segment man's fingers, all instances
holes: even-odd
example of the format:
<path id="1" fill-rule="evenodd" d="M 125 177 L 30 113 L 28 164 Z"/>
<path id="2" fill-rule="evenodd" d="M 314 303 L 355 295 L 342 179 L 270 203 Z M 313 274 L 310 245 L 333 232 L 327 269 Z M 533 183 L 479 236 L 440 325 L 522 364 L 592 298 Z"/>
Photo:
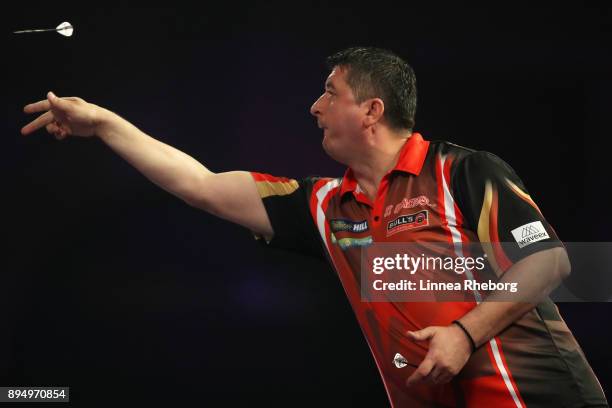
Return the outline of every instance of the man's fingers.
<path id="1" fill-rule="evenodd" d="M 65 130 L 61 130 L 60 128 L 60 131 L 56 134 L 54 135 L 56 139 L 61 141 L 61 140 L 65 139 L 68 135 Z"/>
<path id="2" fill-rule="evenodd" d="M 72 107 L 72 103 L 80 99 L 76 97 L 64 97 L 60 98 L 50 91 L 47 95 L 47 100 L 51 103 L 51 108 L 56 110 L 67 111 Z"/>
<path id="3" fill-rule="evenodd" d="M 25 113 L 34 113 L 38 112 L 47 111 L 53 107 L 57 108 L 61 110 L 65 110 L 69 105 L 66 101 L 80 101 L 81 99 L 77 97 L 66 97 L 60 98 L 56 96 L 53 92 L 48 92 L 47 99 L 42 100 L 37 102 L 26 105 L 23 109 Z"/>
<path id="4" fill-rule="evenodd" d="M 452 374 L 448 373 L 445 373 L 441 375 L 434 379 L 434 382 L 437 384 L 445 384 L 449 382 L 453 379 L 454 376 Z"/>
<path id="5" fill-rule="evenodd" d="M 54 134 L 59 131 L 59 127 L 53 122 L 48 124 L 47 123 L 46 128 L 47 132 L 51 134 Z"/>
<path id="6" fill-rule="evenodd" d="M 54 121 L 54 117 L 52 112 L 48 111 L 37 118 L 28 124 L 24 126 L 21 130 L 22 135 L 27 135 L 43 127 L 45 127 L 50 123 Z"/>
<path id="7" fill-rule="evenodd" d="M 65 139 L 68 135 L 68 133 L 65 128 L 64 128 L 56 122 L 55 121 L 50 123 L 46 126 L 46 128 L 47 132 L 53 135 L 57 140 L 61 140 Z"/>
<path id="8" fill-rule="evenodd" d="M 422 341 L 430 339 L 435 334 L 436 328 L 435 326 L 431 326 L 417 331 L 408 331 L 407 334 L 411 338 L 416 341 Z"/>
<path id="9" fill-rule="evenodd" d="M 439 365 L 436 365 L 429 375 L 432 383 L 437 384 L 443 384 L 448 382 L 454 377 L 448 370 L 448 369 L 443 367 Z"/>
<path id="10" fill-rule="evenodd" d="M 24 107 L 24 112 L 27 113 L 33 113 L 50 110 L 51 106 L 49 100 L 45 99 L 34 103 L 29 104 Z"/>
<path id="11" fill-rule="evenodd" d="M 409 387 L 412 385 L 422 381 L 429 375 L 433 368 L 435 363 L 433 359 L 426 358 L 419 366 L 415 371 L 406 381 L 406 386 Z"/>

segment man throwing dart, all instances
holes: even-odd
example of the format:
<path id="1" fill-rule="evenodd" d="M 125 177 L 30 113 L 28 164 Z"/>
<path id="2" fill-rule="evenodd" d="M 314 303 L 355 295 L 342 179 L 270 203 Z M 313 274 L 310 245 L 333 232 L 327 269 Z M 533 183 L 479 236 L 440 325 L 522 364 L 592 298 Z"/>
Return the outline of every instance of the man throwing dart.
<path id="1" fill-rule="evenodd" d="M 70 136 L 97 137 L 157 185 L 190 205 L 247 228 L 257 235 L 262 243 L 327 258 L 337 273 L 372 352 L 393 407 L 608 407 L 602 390 L 581 349 L 553 303 L 546 295 L 536 302 L 486 301 L 496 296 L 494 291 L 484 298 L 478 293 L 465 302 L 371 302 L 361 299 L 361 250 L 377 243 L 445 242 L 459 250 L 469 244 L 516 243 L 512 250 L 493 250 L 487 260 L 500 279 L 527 279 L 535 292 L 547 293 L 571 272 L 565 248 L 511 167 L 495 155 L 443 142 L 428 141 L 414 130 L 416 105 L 416 80 L 411 66 L 388 50 L 361 47 L 346 49 L 328 57 L 330 72 L 323 93 L 309 109 L 323 132 L 323 147 L 330 157 L 348 167 L 342 178 L 311 177 L 299 180 L 246 171 L 215 173 L 190 156 L 147 135 L 115 113 L 76 97 L 58 97 L 49 91 L 47 99 L 25 106 L 25 113 L 43 113 L 22 129 L 24 136 L 44 127 L 59 140 Z M 528 232 L 517 238 L 517 228 Z"/>

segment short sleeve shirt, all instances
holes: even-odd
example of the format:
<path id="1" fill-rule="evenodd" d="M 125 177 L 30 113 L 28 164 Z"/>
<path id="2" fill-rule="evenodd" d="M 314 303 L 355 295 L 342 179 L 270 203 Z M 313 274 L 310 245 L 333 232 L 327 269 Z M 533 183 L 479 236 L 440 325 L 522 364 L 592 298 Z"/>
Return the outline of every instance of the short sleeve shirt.
<path id="1" fill-rule="evenodd" d="M 361 189 L 351 169 L 347 169 L 342 178 L 310 177 L 298 180 L 257 173 L 252 174 L 274 230 L 270 245 L 329 259 L 337 273 L 376 361 L 392 405 L 432 406 L 436 404 L 452 406 L 460 399 L 468 406 L 481 406 L 486 401 L 504 406 L 524 406 L 526 402 L 554 394 L 565 402 L 576 399 L 576 381 L 568 366 L 578 372 L 590 374 L 582 385 L 596 401 L 600 396 L 594 376 L 569 330 L 559 315 L 554 303 L 546 301 L 474 353 L 454 383 L 440 386 L 426 385 L 408 389 L 404 382 L 414 370 L 411 366 L 399 368 L 394 361 L 398 353 L 417 367 L 428 349 L 409 340 L 404 332 L 434 325 L 447 325 L 464 315 L 477 305 L 477 301 L 453 302 L 368 302 L 361 299 L 361 248 L 377 243 L 441 242 L 458 245 L 487 242 L 507 242 L 516 244 L 509 247 L 497 247 L 489 256 L 490 266 L 499 276 L 518 261 L 540 250 L 562 244 L 514 170 L 500 158 L 490 153 L 477 151 L 446 142 L 429 142 L 416 132 L 403 145 L 396 166 L 383 177 L 373 202 Z M 526 344 L 555 356 L 525 365 L 524 353 L 520 349 Z M 550 390 L 550 382 L 530 381 L 531 376 L 545 376 L 556 372 L 558 383 L 567 383 L 568 391 Z"/>

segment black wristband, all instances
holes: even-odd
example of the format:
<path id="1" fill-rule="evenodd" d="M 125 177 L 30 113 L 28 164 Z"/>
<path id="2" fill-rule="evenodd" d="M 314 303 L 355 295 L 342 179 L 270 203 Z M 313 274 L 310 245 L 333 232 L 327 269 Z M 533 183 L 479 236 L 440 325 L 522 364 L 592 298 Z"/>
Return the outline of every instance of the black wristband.
<path id="1" fill-rule="evenodd" d="M 476 345 L 472 337 L 465 327 L 464 327 L 462 323 L 457 320 L 455 320 L 451 322 L 455 324 L 459 327 L 460 327 L 465 334 L 469 340 L 470 344 L 471 342 L 472 353 L 476 351 Z"/>

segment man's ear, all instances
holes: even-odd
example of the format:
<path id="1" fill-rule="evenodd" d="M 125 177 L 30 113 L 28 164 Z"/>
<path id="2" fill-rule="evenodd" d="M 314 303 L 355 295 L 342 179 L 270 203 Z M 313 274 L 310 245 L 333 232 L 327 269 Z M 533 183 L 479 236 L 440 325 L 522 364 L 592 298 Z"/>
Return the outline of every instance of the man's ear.
<path id="1" fill-rule="evenodd" d="M 366 109 L 367 109 L 366 114 L 364 121 L 364 125 L 371 126 L 377 123 L 382 119 L 384 112 L 384 101 L 380 98 L 373 98 L 365 101 L 363 103 Z"/>

